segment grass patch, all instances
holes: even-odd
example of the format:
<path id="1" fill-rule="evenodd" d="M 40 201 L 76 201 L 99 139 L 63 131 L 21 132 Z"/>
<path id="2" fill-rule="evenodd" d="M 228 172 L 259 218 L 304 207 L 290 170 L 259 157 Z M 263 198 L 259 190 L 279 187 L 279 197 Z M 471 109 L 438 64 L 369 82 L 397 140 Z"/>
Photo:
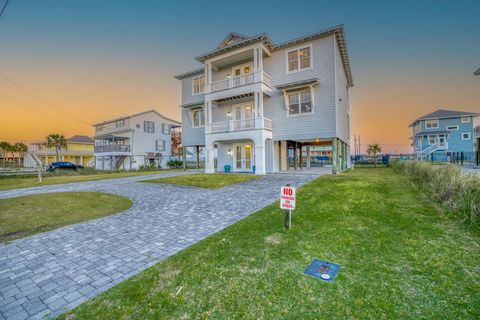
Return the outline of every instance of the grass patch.
<path id="1" fill-rule="evenodd" d="M 0 199 L 0 242 L 5 242 L 65 226 L 113 214 L 124 211 L 131 207 L 132 201 L 127 198 L 115 195 L 95 192 L 66 192 L 64 193 L 53 193 L 23 196 L 14 198 Z"/>
<path id="2" fill-rule="evenodd" d="M 188 175 L 161 178 L 143 181 L 143 182 L 173 184 L 177 185 L 192 186 L 202 188 L 217 189 L 222 188 L 226 186 L 234 184 L 249 181 L 260 177 L 252 174 L 190 174 Z"/>
<path id="3" fill-rule="evenodd" d="M 165 170 L 161 171 L 135 171 L 115 172 L 109 173 L 79 174 L 72 172 L 67 175 L 44 175 L 42 183 L 39 183 L 37 177 L 26 177 L 4 178 L 0 178 L 0 190 L 9 190 L 13 189 L 33 187 L 78 182 L 90 181 L 108 179 L 128 177 L 145 175 L 165 172 Z"/>
<path id="4" fill-rule="evenodd" d="M 293 229 L 287 232 L 283 227 L 283 213 L 275 203 L 127 280 L 65 315 L 74 314 L 76 319 L 326 319 L 478 319 L 480 315 L 480 266 L 479 233 L 477 229 L 465 229 L 465 225 L 439 213 L 430 200 L 407 178 L 387 168 L 353 170 L 344 174 L 321 177 L 297 190 L 297 209 L 293 214 Z M 313 257 L 341 264 L 342 268 L 334 282 L 329 284 L 313 279 L 302 274 Z"/>

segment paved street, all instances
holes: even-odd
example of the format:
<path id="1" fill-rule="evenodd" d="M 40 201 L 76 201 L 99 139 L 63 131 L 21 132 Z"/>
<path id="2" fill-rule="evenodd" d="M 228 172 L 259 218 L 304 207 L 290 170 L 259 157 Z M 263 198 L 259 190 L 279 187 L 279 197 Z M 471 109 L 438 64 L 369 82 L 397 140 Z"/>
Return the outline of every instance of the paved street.
<path id="1" fill-rule="evenodd" d="M 159 177 L 186 174 L 190 172 L 174 172 L 145 176 L 86 182 L 14 190 L 0 192 L 0 199 L 38 193 L 80 191 L 100 191 L 126 196 L 134 200 L 133 207 L 122 213 L 62 228 L 0 245 L 0 319 L 29 319 L 50 318 L 76 306 L 171 255 L 241 219 L 277 199 L 281 185 L 287 183 L 298 186 L 322 174 L 329 173 L 330 169 L 315 171 L 317 175 L 301 174 L 278 174 L 268 175 L 260 179 L 234 185 L 218 190 L 209 190 L 190 187 L 161 184 L 143 183 L 138 181 Z"/>

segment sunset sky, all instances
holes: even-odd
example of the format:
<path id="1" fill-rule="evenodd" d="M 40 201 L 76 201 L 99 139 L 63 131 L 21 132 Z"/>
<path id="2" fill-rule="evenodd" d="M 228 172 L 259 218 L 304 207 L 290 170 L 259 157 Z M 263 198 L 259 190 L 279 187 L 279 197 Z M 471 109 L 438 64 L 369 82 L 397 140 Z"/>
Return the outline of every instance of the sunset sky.
<path id="1" fill-rule="evenodd" d="M 315 1 L 165 1 L 11 0 L 0 20 L 0 140 L 29 142 L 41 140 L 49 133 L 61 133 L 68 137 L 75 134 L 93 135 L 92 123 L 153 108 L 166 115 L 180 120 L 180 83 L 172 76 L 201 66 L 193 57 L 211 50 L 231 31 L 249 35 L 265 32 L 277 43 L 344 23 L 355 86 L 350 90 L 352 134 L 360 134 L 363 144 L 379 142 L 386 151 L 409 152 L 409 123 L 415 118 L 439 108 L 480 112 L 480 77 L 472 74 L 480 65 L 480 1 Z M 6 75 L 43 102 L 26 93 L 2 76 Z M 6 0 L 0 0 L 1 8 Z"/>

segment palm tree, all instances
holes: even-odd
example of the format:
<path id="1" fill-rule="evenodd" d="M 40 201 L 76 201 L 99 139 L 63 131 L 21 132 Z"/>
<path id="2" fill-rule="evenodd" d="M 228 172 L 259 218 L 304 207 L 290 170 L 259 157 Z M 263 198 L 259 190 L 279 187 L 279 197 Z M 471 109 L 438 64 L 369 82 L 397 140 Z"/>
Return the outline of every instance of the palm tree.
<path id="1" fill-rule="evenodd" d="M 2 155 L 3 163 L 3 167 L 5 167 L 6 163 L 6 161 L 7 153 L 10 152 L 11 146 L 11 144 L 5 141 L 1 141 L 0 144 L 0 151 Z"/>
<path id="2" fill-rule="evenodd" d="M 20 166 L 20 159 L 23 159 L 25 156 L 25 154 L 28 150 L 28 148 L 26 144 L 20 142 L 16 143 L 15 142 L 16 153 L 17 151 L 19 156 L 18 163 Z"/>
<path id="3" fill-rule="evenodd" d="M 376 168 L 377 162 L 377 154 L 381 152 L 382 150 L 379 144 L 376 143 L 368 145 L 367 153 L 370 155 L 374 154 L 373 155 L 374 159 L 374 165 Z"/>
<path id="4" fill-rule="evenodd" d="M 47 148 L 55 148 L 56 154 L 56 161 L 59 161 L 60 157 L 60 153 L 62 148 L 66 148 L 66 140 L 64 136 L 59 134 L 50 134 L 50 135 L 46 137 L 47 142 L 46 143 Z"/>

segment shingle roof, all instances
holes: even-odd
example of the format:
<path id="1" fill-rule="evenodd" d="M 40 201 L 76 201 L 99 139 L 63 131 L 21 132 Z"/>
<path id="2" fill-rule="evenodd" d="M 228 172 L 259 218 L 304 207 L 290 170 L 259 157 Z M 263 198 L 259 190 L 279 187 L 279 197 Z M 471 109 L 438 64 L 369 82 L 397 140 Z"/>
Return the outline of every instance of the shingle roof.
<path id="1" fill-rule="evenodd" d="M 81 135 L 76 135 L 71 137 L 65 140 L 68 142 L 73 143 L 80 143 L 93 144 L 94 142 L 95 141 L 91 138 L 87 136 Z"/>
<path id="2" fill-rule="evenodd" d="M 200 68 L 202 69 L 198 69 L 190 71 L 174 76 L 176 79 L 180 80 L 187 77 L 195 75 L 204 73 L 204 68 Z"/>
<path id="3" fill-rule="evenodd" d="M 103 124 L 109 123 L 120 120 L 125 119 L 132 118 L 132 117 L 148 113 L 152 112 L 165 119 L 175 123 L 179 125 L 181 125 L 181 122 L 174 120 L 163 115 L 157 111 L 153 109 L 149 110 L 141 112 L 126 116 L 120 117 L 114 119 L 108 120 L 101 122 L 93 124 L 92 126 L 95 126 Z"/>
<path id="4" fill-rule="evenodd" d="M 427 131 L 421 131 L 415 134 L 415 136 L 433 135 L 438 134 L 446 134 L 451 132 L 448 130 L 429 130 Z"/>
<path id="5" fill-rule="evenodd" d="M 431 113 L 425 115 L 416 119 L 415 121 L 429 119 L 447 118 L 451 118 L 465 116 L 475 116 L 480 115 L 480 113 L 468 112 L 459 111 L 451 110 L 439 109 Z"/>

